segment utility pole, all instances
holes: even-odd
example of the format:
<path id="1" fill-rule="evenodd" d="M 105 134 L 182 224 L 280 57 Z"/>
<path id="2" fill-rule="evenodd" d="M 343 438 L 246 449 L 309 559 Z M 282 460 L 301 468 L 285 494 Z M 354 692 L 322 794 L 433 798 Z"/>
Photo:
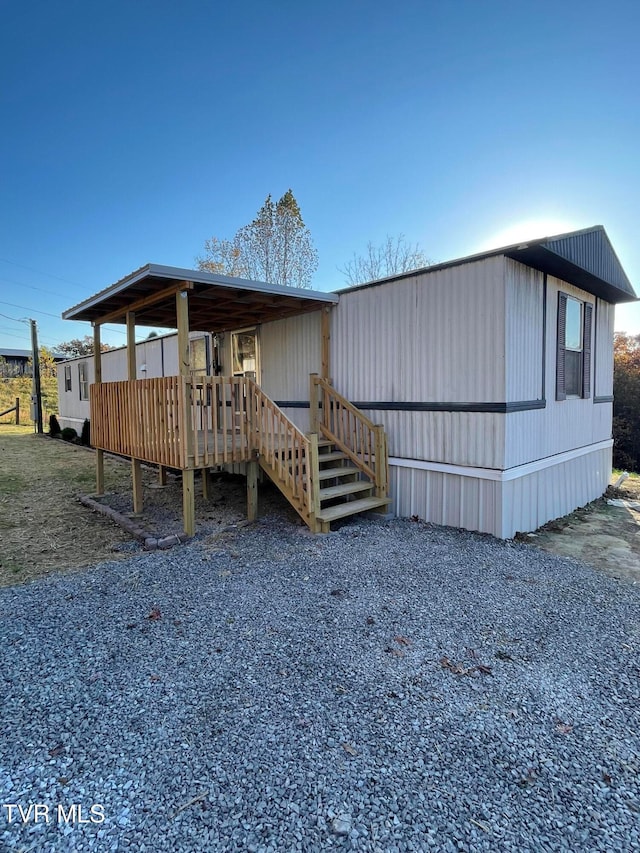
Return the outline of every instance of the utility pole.
<path id="1" fill-rule="evenodd" d="M 32 402 L 35 409 L 35 419 L 37 433 L 42 434 L 43 430 L 42 399 L 40 373 L 39 348 L 38 349 L 37 329 L 36 320 L 30 319 L 31 333 L 33 374 L 32 385 Z"/>

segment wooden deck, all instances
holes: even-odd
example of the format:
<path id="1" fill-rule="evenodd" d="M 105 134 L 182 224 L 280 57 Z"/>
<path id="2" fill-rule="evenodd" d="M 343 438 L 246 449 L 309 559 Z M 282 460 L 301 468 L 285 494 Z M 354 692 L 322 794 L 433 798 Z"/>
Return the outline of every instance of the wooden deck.
<path id="1" fill-rule="evenodd" d="M 251 378 L 179 376 L 93 384 L 90 389 L 92 441 L 99 452 L 108 451 L 130 457 L 133 463 L 134 507 L 142 507 L 140 461 L 159 465 L 161 480 L 164 468 L 182 469 L 185 531 L 193 535 L 193 471 L 247 462 L 249 517 L 255 516 L 257 467 L 261 467 L 313 531 L 328 530 L 331 519 L 387 504 L 388 460 L 385 432 L 337 392 L 330 383 L 313 374 L 310 383 L 311 433 L 304 434 Z"/>

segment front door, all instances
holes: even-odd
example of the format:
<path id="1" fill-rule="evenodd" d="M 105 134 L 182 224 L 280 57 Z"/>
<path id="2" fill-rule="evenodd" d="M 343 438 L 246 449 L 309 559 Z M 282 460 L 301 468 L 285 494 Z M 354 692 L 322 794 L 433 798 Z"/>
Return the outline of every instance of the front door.
<path id="1" fill-rule="evenodd" d="M 258 359 L 258 339 L 256 328 L 232 332 L 231 340 L 232 373 L 234 377 L 247 377 L 258 383 L 259 370 Z M 247 411 L 247 402 L 244 388 L 239 389 L 235 388 L 232 391 L 232 399 L 231 403 L 234 414 L 234 427 L 238 429 L 242 419 L 246 419 Z"/>
<path id="2" fill-rule="evenodd" d="M 257 382 L 258 380 L 258 350 L 257 329 L 249 329 L 232 333 L 231 341 L 232 357 L 232 374 L 235 376 L 244 376 L 252 379 Z"/>

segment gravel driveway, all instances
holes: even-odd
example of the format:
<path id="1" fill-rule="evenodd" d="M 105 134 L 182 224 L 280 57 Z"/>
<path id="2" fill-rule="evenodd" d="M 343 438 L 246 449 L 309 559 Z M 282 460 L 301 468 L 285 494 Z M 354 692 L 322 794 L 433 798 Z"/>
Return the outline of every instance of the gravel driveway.
<path id="1" fill-rule="evenodd" d="M 0 849 L 33 851 L 277 851 L 300 850 L 639 851 L 640 589 L 528 546 L 406 521 L 358 522 L 322 538 L 271 517 L 258 524 L 203 542 L 0 591 L 1 678 Z M 15 808 L 9 824 L 7 804 L 22 804 L 26 823 Z M 28 804 L 41 804 L 37 824 Z M 83 807 L 65 823 L 72 804 Z"/>

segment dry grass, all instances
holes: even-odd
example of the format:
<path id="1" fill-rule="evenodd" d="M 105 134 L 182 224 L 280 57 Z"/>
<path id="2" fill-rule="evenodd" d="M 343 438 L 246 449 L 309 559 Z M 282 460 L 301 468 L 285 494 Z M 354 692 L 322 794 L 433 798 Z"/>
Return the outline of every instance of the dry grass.
<path id="1" fill-rule="evenodd" d="M 31 377 L 24 376 L 7 379 L 0 377 L 0 413 L 13 406 L 16 397 L 20 397 L 20 423 L 27 425 L 33 425 L 30 415 L 31 388 L 32 382 Z M 43 403 L 44 429 L 48 429 L 48 417 L 50 413 L 56 413 L 58 409 L 58 400 L 57 381 L 55 377 L 42 377 L 41 384 Z M 4 429 L 6 424 L 15 424 L 15 412 L 10 414 L 0 417 L 0 428 Z"/>
<path id="2" fill-rule="evenodd" d="M 112 549 L 128 540 L 127 534 L 114 524 L 83 507 L 76 499 L 77 494 L 93 492 L 95 485 L 95 456 L 90 450 L 60 441 L 34 435 L 32 428 L 0 424 L 0 586 L 24 582 L 56 572 L 88 565 L 118 556 Z M 105 476 L 108 487 L 124 491 L 130 487 L 130 466 L 108 457 L 105 461 Z"/>

